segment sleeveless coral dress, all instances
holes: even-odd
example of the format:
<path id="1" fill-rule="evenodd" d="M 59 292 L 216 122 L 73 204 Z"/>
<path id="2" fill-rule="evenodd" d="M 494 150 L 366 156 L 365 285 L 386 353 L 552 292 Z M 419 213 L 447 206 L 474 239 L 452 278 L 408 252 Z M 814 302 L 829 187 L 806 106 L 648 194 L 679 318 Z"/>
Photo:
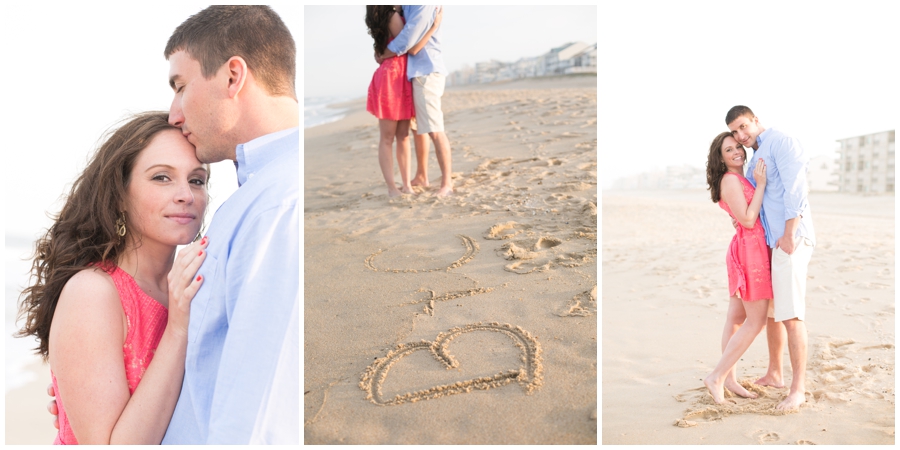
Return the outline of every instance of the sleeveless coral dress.
<path id="1" fill-rule="evenodd" d="M 408 120 L 415 116 L 412 88 L 412 84 L 407 77 L 407 54 L 386 59 L 374 73 L 368 89 L 367 104 L 367 111 L 371 113 L 380 119 L 397 120 Z"/>
<path id="2" fill-rule="evenodd" d="M 99 266 L 111 276 L 118 292 L 127 321 L 128 327 L 123 347 L 124 364 L 130 394 L 134 394 L 135 390 L 152 359 L 167 324 L 168 312 L 166 308 L 141 290 L 135 280 L 127 273 L 116 266 L 104 266 Z M 51 369 L 51 377 L 58 407 L 59 432 L 53 444 L 78 444 L 65 412 L 64 399 L 60 397 L 56 379 Z"/>
<path id="3" fill-rule="evenodd" d="M 769 253 L 764 229 L 758 217 L 752 229 L 739 225 L 729 247 L 726 257 L 730 297 L 738 294 L 743 301 L 753 301 L 773 298 Z M 748 204 L 752 201 L 755 190 L 751 183 L 745 178 L 728 171 L 726 175 L 738 176 L 742 183 L 744 196 Z M 732 218 L 736 218 L 723 199 L 717 202 Z"/>

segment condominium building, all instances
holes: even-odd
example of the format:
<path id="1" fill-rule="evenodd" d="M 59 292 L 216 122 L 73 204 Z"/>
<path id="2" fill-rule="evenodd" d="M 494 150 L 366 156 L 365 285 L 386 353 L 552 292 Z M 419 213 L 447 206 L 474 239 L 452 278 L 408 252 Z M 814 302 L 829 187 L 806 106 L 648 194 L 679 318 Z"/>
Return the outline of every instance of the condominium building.
<path id="1" fill-rule="evenodd" d="M 840 145 L 839 151 L 840 155 L 838 162 L 839 188 L 841 192 L 864 193 L 893 193 L 895 189 L 895 131 L 891 130 L 837 140 Z"/>

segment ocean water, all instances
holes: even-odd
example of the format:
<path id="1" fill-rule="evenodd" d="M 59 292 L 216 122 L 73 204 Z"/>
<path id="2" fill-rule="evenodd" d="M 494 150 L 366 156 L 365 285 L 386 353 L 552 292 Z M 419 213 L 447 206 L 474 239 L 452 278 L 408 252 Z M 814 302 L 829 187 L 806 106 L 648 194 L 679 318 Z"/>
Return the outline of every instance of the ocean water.
<path id="1" fill-rule="evenodd" d="M 6 234 L 5 239 L 5 340 L 5 393 L 31 382 L 35 375 L 25 370 L 28 365 L 40 361 L 40 357 L 35 355 L 32 349 L 38 345 L 33 338 L 14 338 L 13 335 L 22 323 L 16 323 L 18 297 L 22 289 L 27 285 L 29 278 L 28 274 L 31 266 L 31 261 L 26 259 L 31 255 L 33 238 L 25 235 Z"/>
<path id="2" fill-rule="evenodd" d="M 304 128 L 308 128 L 339 120 L 345 116 L 348 109 L 332 106 L 334 105 L 346 102 L 355 98 L 351 96 L 325 96 L 321 97 L 304 97 Z"/>

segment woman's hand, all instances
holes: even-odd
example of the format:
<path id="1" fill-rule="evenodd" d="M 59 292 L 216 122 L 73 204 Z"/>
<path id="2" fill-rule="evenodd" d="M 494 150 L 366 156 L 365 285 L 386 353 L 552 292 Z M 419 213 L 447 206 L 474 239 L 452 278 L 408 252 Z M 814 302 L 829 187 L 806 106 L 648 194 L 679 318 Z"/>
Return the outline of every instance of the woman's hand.
<path id="1" fill-rule="evenodd" d="M 208 238 L 204 237 L 201 241 L 193 243 L 183 248 L 178 254 L 168 275 L 168 319 L 167 328 L 171 327 L 171 331 L 185 338 L 187 337 L 191 301 L 203 282 L 202 276 L 195 276 L 206 255 L 206 248 L 208 244 Z"/>
<path id="2" fill-rule="evenodd" d="M 766 183 L 766 167 L 763 159 L 759 159 L 757 164 L 753 172 L 753 176 L 755 181 L 756 181 L 757 189 L 764 187 Z"/>
<path id="3" fill-rule="evenodd" d="M 434 26 L 437 27 L 441 24 L 443 11 L 442 6 L 439 6 L 436 13 L 434 21 Z"/>

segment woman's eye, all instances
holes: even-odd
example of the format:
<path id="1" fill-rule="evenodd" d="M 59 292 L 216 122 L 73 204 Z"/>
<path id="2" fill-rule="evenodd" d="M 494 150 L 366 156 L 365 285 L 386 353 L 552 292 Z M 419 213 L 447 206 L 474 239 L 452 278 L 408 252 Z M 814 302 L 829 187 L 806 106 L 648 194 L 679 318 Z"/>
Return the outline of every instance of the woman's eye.
<path id="1" fill-rule="evenodd" d="M 166 175 L 157 175 L 152 178 L 152 179 L 158 181 L 168 181 L 169 179 L 170 178 Z"/>
<path id="2" fill-rule="evenodd" d="M 202 186 L 206 184 L 205 180 L 201 179 L 195 179 L 197 178 L 190 180 L 190 183 L 192 183 L 196 185 Z"/>

